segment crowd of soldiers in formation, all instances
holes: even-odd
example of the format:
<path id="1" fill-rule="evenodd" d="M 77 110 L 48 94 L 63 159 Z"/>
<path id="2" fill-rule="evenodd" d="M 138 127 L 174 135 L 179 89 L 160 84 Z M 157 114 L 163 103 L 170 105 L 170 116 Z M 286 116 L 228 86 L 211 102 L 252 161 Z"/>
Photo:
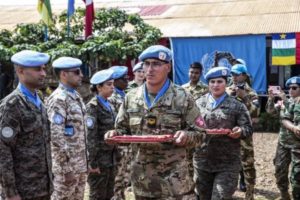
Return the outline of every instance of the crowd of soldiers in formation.
<path id="1" fill-rule="evenodd" d="M 144 50 L 139 57 L 140 62 L 134 66 L 133 71 L 135 76 L 134 80 L 128 83 L 127 66 L 114 66 L 95 73 L 90 80 L 91 89 L 94 95 L 86 105 L 76 89 L 81 85 L 83 76 L 80 67 L 82 63 L 79 59 L 68 57 L 60 57 L 51 64 L 60 84 L 43 103 L 36 91 L 43 86 L 46 77 L 45 66 L 49 61 L 49 54 L 26 50 L 22 51 L 12 56 L 11 60 L 14 64 L 19 83 L 14 91 L 0 101 L 0 184 L 1 198 L 9 200 L 68 200 L 83 200 L 86 182 L 89 186 L 89 200 L 125 200 L 125 189 L 130 187 L 136 200 L 210 200 L 233 199 L 233 195 L 238 185 L 240 190 L 245 191 L 245 199 L 253 200 L 256 174 L 254 165 L 253 132 L 251 119 L 258 116 L 260 107 L 257 94 L 246 81 L 248 77 L 247 65 L 242 59 L 230 69 L 220 66 L 211 68 L 204 76 L 207 85 L 201 82 L 202 66 L 197 62 L 191 64 L 189 71 L 189 82 L 181 86 L 172 83 L 168 78 L 171 67 L 172 52 L 167 47 L 155 45 Z M 270 88 L 266 111 L 280 116 L 281 124 L 277 149 L 274 161 L 276 181 L 280 194 L 280 199 L 287 200 L 291 199 L 289 192 L 289 164 L 293 165 L 290 176 L 293 199 L 300 199 L 300 129 L 297 125 L 300 119 L 300 77 L 292 77 L 285 83 L 289 90 L 289 100 L 281 89 L 278 94 Z M 111 139 L 119 135 L 164 135 L 173 133 L 173 140 L 168 142 L 118 144 Z"/>

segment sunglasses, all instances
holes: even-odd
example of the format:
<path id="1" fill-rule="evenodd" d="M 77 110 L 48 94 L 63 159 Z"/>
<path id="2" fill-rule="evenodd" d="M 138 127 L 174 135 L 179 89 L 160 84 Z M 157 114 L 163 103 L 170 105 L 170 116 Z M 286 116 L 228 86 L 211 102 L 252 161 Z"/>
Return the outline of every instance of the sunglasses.
<path id="1" fill-rule="evenodd" d="M 82 73 L 80 69 L 75 69 L 77 70 L 63 70 L 66 72 L 71 72 L 75 74 L 76 75 L 80 75 Z"/>
<path id="2" fill-rule="evenodd" d="M 289 89 L 296 90 L 300 87 L 292 86 L 290 87 L 289 88 Z"/>

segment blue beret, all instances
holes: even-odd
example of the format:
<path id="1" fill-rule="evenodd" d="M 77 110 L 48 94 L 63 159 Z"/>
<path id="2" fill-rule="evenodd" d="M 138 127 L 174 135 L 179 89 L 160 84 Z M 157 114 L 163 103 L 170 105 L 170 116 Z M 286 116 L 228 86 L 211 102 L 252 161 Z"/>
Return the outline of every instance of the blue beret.
<path id="1" fill-rule="evenodd" d="M 247 74 L 248 73 L 247 68 L 245 65 L 241 64 L 236 64 L 234 65 L 233 65 L 231 69 L 231 73 L 234 73 L 240 75 L 242 73 L 246 73 Z"/>
<path id="2" fill-rule="evenodd" d="M 236 60 L 241 64 L 246 66 L 246 63 L 243 59 L 239 58 Z"/>
<path id="3" fill-rule="evenodd" d="M 143 62 L 140 62 L 136 64 L 133 68 L 133 72 L 138 71 L 136 70 L 142 69 L 143 65 Z"/>
<path id="4" fill-rule="evenodd" d="M 82 65 L 82 61 L 79 59 L 71 57 L 61 57 L 57 59 L 52 63 L 53 68 L 58 69 L 66 69 L 77 68 L 81 66 Z"/>
<path id="5" fill-rule="evenodd" d="M 143 61 L 147 59 L 152 58 L 167 62 L 171 62 L 170 61 L 172 57 L 172 51 L 164 46 L 160 45 L 154 45 L 149 47 L 142 52 L 139 57 L 139 60 Z"/>
<path id="6" fill-rule="evenodd" d="M 300 86 L 300 77 L 295 76 L 293 77 L 292 77 L 287 80 L 285 85 L 286 85 L 287 88 L 290 84 L 299 84 Z"/>
<path id="7" fill-rule="evenodd" d="M 207 81 L 214 78 L 224 77 L 228 77 L 230 74 L 230 70 L 226 67 L 221 66 L 219 67 L 214 67 L 212 68 L 206 73 L 205 78 Z"/>
<path id="8" fill-rule="evenodd" d="M 49 62 L 50 56 L 47 54 L 29 50 L 24 50 L 15 54 L 11 57 L 11 61 L 15 64 L 25 67 L 39 67 Z"/>
<path id="9" fill-rule="evenodd" d="M 114 72 L 112 69 L 104 69 L 106 70 L 102 70 L 95 73 L 90 80 L 90 83 L 94 85 L 97 85 L 102 83 L 108 80 L 112 79 L 112 76 Z"/>
<path id="10" fill-rule="evenodd" d="M 113 70 L 113 74 L 112 77 L 113 79 L 117 79 L 122 77 L 126 75 L 127 75 L 128 69 L 126 66 L 111 66 L 113 67 L 109 68 Z"/>

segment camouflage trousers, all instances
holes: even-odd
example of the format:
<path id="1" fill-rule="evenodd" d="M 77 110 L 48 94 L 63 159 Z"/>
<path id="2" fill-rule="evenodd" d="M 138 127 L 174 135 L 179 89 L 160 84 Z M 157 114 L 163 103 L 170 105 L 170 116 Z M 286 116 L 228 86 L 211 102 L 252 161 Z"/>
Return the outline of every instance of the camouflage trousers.
<path id="1" fill-rule="evenodd" d="M 194 169 L 195 173 L 194 176 L 194 180 L 196 184 L 196 188 L 195 189 L 201 200 L 230 200 L 234 199 L 232 197 L 236 189 L 238 183 L 239 171 L 233 171 L 213 172 L 209 172 L 202 170 L 198 169 Z"/>
<path id="2" fill-rule="evenodd" d="M 65 183 L 64 174 L 54 174 L 53 185 L 54 185 L 54 189 L 53 193 L 51 197 L 52 200 L 83 200 L 84 196 L 85 187 L 87 175 L 86 173 L 82 173 L 78 174 L 75 174 L 75 182 L 69 185 Z"/>
<path id="3" fill-rule="evenodd" d="M 90 173 L 88 176 L 88 183 L 90 187 L 89 199 L 92 200 L 109 200 L 113 197 L 114 193 L 114 183 L 116 171 L 116 167 L 109 167 L 111 168 L 106 168 L 100 169 L 101 173 L 99 174 L 94 173 Z"/>
<path id="4" fill-rule="evenodd" d="M 293 148 L 292 151 L 291 155 L 292 163 L 292 167 L 290 181 L 291 181 L 292 191 L 293 199 L 297 200 L 300 199 L 300 148 Z"/>
<path id="5" fill-rule="evenodd" d="M 275 168 L 275 174 L 276 182 L 278 189 L 282 192 L 288 192 L 289 184 L 288 174 L 289 172 L 289 166 L 291 162 L 291 148 L 286 148 L 281 144 L 278 142 L 276 153 L 275 157 L 273 161 Z"/>
<path id="6" fill-rule="evenodd" d="M 51 198 L 48 194 L 47 196 L 32 198 L 25 198 L 23 199 L 22 197 L 22 200 L 50 200 Z M 1 197 L 0 199 L 1 200 Z"/>
<path id="7" fill-rule="evenodd" d="M 248 187 L 255 186 L 256 172 L 254 164 L 255 161 L 254 156 L 253 137 L 251 136 L 241 140 L 241 159 L 242 167 L 245 179 L 246 186 Z"/>
<path id="8" fill-rule="evenodd" d="M 168 197 L 154 198 L 146 197 L 135 195 L 135 200 L 195 200 L 197 199 L 195 194 L 192 192 L 189 194 L 188 194 L 172 197 Z"/>
<path id="9" fill-rule="evenodd" d="M 132 150 L 131 146 L 119 146 L 120 154 L 120 160 L 118 163 L 117 169 L 117 173 L 115 178 L 114 195 L 113 200 L 124 200 L 125 198 L 125 189 L 131 185 L 130 176 L 130 165 L 132 158 Z"/>

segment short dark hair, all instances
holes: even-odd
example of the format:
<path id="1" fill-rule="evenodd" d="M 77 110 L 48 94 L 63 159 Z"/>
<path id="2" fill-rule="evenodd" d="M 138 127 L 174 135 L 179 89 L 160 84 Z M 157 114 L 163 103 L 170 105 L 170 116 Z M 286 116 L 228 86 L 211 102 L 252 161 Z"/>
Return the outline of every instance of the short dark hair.
<path id="1" fill-rule="evenodd" d="M 200 69 L 198 70 L 202 71 L 203 69 L 203 67 L 201 63 L 197 62 L 193 62 L 190 66 L 190 68 Z"/>
<path id="2" fill-rule="evenodd" d="M 103 83 L 99 83 L 101 84 L 94 85 L 96 84 L 90 85 L 90 91 L 94 93 L 97 93 L 97 86 L 100 85 L 98 86 L 103 86 Z"/>

